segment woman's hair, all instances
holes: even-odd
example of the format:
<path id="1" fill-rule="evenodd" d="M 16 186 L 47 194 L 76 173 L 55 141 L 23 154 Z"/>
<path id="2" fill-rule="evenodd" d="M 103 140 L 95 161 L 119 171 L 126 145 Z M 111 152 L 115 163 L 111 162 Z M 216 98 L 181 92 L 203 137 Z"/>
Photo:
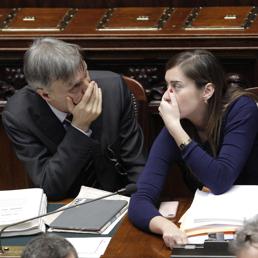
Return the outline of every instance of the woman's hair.
<path id="1" fill-rule="evenodd" d="M 182 52 L 174 56 L 167 62 L 166 67 L 166 71 L 167 71 L 175 67 L 180 67 L 185 76 L 193 80 L 199 89 L 203 87 L 208 83 L 212 83 L 214 86 L 214 93 L 211 98 L 208 99 L 208 113 L 207 134 L 208 140 L 211 146 L 214 157 L 218 150 L 219 141 L 222 116 L 221 114 L 225 111 L 226 107 L 236 99 L 243 95 L 251 96 L 255 98 L 252 93 L 246 91 L 237 85 L 237 81 L 234 81 L 234 77 L 230 78 L 226 80 L 224 72 L 220 64 L 216 58 L 211 52 L 204 50 L 196 50 L 194 51 L 190 51 Z"/>
<path id="2" fill-rule="evenodd" d="M 45 87 L 49 87 L 53 82 L 58 80 L 67 81 L 72 80 L 79 70 L 85 69 L 85 63 L 80 52 L 81 51 L 79 46 L 75 44 L 71 44 L 54 38 L 41 38 L 34 41 L 32 45 L 26 52 L 24 56 L 24 71 L 25 77 L 29 85 L 35 89 Z"/>
<path id="3" fill-rule="evenodd" d="M 258 249 L 258 216 L 255 217 L 245 222 L 242 228 L 239 229 L 236 234 L 235 238 L 230 244 L 230 249 L 234 254 L 238 254 L 243 251 L 249 249 L 247 248 L 253 247 Z"/>

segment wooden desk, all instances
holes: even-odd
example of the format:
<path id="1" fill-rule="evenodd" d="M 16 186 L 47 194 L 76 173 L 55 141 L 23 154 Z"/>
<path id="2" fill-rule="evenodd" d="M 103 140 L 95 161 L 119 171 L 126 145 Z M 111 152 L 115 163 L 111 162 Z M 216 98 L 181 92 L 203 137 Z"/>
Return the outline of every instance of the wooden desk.
<path id="1" fill-rule="evenodd" d="M 161 236 L 159 235 L 149 234 L 142 231 L 133 226 L 129 220 L 127 216 L 126 216 L 118 230 L 112 238 L 110 243 L 105 253 L 101 258 L 118 258 L 122 257 L 147 258 L 169 257 L 171 250 L 166 247 Z M 22 251 L 25 246 L 15 246 L 11 244 L 4 244 L 3 242 L 3 246 L 8 246 L 9 250 L 4 254 L 0 254 L 0 258 L 9 257 L 15 258 L 20 257 Z M 190 199 L 180 199 L 178 212 L 176 217 L 173 221 L 178 221 L 183 214 L 189 207 L 191 203 Z M 65 237 L 72 237 L 68 236 L 62 235 Z M 84 235 L 80 235 L 83 237 Z"/>
<path id="2" fill-rule="evenodd" d="M 151 258 L 158 258 L 164 257 L 168 258 L 172 251 L 166 247 L 161 236 L 159 235 L 149 234 L 142 231 L 133 226 L 127 217 L 126 217 L 117 232 L 112 238 L 110 243 L 105 253 L 102 258 L 123 258 L 127 257 L 142 258 L 146 257 Z M 179 207 L 176 218 L 173 220 L 177 222 L 182 215 L 189 207 L 191 203 L 189 199 L 181 199 L 179 205 Z"/>

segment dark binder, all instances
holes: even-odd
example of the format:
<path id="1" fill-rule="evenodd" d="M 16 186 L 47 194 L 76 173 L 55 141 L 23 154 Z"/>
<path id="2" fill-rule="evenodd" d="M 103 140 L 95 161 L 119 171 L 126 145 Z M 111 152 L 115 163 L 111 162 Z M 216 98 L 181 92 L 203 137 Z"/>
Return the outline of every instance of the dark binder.
<path id="1" fill-rule="evenodd" d="M 101 233 L 119 216 L 124 212 L 127 207 L 128 202 L 124 200 L 97 200 L 99 201 L 89 203 L 70 209 L 66 210 L 61 214 L 50 224 L 50 228 L 54 231 L 55 230 L 81 232 L 97 233 Z"/>

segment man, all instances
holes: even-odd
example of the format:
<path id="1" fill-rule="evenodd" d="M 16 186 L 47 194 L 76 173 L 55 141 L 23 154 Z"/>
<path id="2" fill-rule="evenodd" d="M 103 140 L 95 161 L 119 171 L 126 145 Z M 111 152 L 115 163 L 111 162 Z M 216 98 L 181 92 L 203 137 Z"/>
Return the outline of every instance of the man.
<path id="1" fill-rule="evenodd" d="M 21 258 L 78 258 L 78 255 L 75 249 L 71 243 L 65 239 L 60 237 L 47 235 L 42 235 L 31 240 L 25 247 L 25 248 L 22 253 Z"/>
<path id="2" fill-rule="evenodd" d="M 237 258 L 257 258 L 258 256 L 258 216 L 257 216 L 253 218 L 245 222 L 245 223 L 242 228 L 238 231 L 235 238 L 231 243 L 230 247 L 231 251 L 235 254 Z"/>
<path id="3" fill-rule="evenodd" d="M 68 197 L 72 197 L 78 194 L 81 185 L 85 185 L 99 188 L 110 191 L 114 191 L 136 181 L 145 161 L 142 153 L 143 149 L 143 134 L 136 121 L 130 94 L 121 76 L 111 72 L 88 72 L 86 64 L 81 56 L 79 47 L 53 38 L 42 38 L 35 41 L 25 54 L 24 59 L 24 72 L 28 85 L 17 92 L 8 102 L 2 114 L 3 123 L 7 133 L 13 143 L 17 156 L 23 163 L 34 185 L 43 188 L 49 199 L 56 200 Z M 68 113 L 72 115 L 71 121 L 66 120 Z"/>

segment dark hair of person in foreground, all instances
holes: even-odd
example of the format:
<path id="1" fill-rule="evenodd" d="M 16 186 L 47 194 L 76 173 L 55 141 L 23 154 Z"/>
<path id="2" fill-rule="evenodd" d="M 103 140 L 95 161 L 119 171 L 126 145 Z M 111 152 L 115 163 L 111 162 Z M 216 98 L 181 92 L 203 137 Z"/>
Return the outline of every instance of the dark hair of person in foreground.
<path id="1" fill-rule="evenodd" d="M 71 243 L 65 239 L 64 238 L 52 235 L 45 235 L 44 233 L 44 235 L 34 238 L 26 245 L 21 256 L 21 258 L 78 258 L 77 252 Z"/>

